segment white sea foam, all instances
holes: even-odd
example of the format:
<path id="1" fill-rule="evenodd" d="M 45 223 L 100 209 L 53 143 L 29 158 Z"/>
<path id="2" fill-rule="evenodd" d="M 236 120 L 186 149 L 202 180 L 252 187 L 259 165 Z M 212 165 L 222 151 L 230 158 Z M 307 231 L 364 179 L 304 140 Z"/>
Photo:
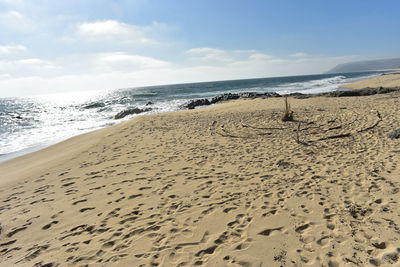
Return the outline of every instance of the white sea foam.
<path id="1" fill-rule="evenodd" d="M 280 85 L 278 92 L 282 91 L 284 93 L 291 93 L 298 92 L 307 94 L 314 93 L 321 93 L 336 90 L 339 86 L 341 84 L 345 83 L 347 77 L 339 75 L 334 77 L 319 79 L 301 82 L 288 83 Z"/>

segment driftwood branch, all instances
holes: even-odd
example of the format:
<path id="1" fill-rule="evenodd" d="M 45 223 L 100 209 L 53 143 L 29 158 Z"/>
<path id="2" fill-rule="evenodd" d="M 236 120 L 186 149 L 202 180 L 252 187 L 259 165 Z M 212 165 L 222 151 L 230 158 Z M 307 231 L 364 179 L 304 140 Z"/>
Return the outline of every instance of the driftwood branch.
<path id="1" fill-rule="evenodd" d="M 382 121 L 382 117 L 380 113 L 378 112 L 380 111 L 376 111 L 376 114 L 378 118 L 378 119 L 372 126 L 356 131 L 359 133 L 364 132 L 370 130 L 374 128 Z"/>
<path id="2" fill-rule="evenodd" d="M 326 130 L 328 131 L 337 129 L 341 129 L 342 127 L 340 124 L 339 126 L 331 127 Z"/>
<path id="3" fill-rule="evenodd" d="M 332 139 L 341 138 L 350 137 L 351 135 L 351 133 L 346 133 L 344 134 L 334 135 L 321 138 L 320 138 L 314 141 L 320 141 Z"/>

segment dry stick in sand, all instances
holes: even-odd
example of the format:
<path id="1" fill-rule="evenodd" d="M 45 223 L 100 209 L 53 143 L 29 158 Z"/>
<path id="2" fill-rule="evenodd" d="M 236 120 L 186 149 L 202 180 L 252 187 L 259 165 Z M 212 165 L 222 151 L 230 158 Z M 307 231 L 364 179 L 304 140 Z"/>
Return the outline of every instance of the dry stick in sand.
<path id="1" fill-rule="evenodd" d="M 288 102 L 288 98 L 289 97 L 285 96 L 285 112 L 281 119 L 283 121 L 291 121 L 295 120 L 293 118 L 293 111 L 290 111 L 290 106 Z"/>
<path id="2" fill-rule="evenodd" d="M 296 131 L 296 136 L 294 138 L 296 142 L 296 143 L 304 145 L 310 145 L 306 142 L 305 141 L 306 135 L 304 132 L 303 140 L 300 140 L 301 124 L 301 123 L 299 120 Z"/>
<path id="3" fill-rule="evenodd" d="M 344 133 L 346 134 L 342 134 L 330 136 L 326 137 L 320 138 L 314 141 L 320 141 L 332 139 L 341 138 L 347 137 L 351 136 L 351 133 Z"/>
<path id="4" fill-rule="evenodd" d="M 296 143 L 301 144 L 299 143 L 303 143 L 300 141 L 300 134 L 301 122 L 299 122 L 297 127 L 295 139 Z"/>

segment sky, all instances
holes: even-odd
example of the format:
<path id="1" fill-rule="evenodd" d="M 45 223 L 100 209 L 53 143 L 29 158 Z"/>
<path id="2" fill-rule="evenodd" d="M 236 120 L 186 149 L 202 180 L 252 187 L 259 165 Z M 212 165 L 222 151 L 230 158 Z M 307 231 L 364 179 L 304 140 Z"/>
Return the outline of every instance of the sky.
<path id="1" fill-rule="evenodd" d="M 376 1 L 366 0 L 305 1 L 291 0 L 261 1 L 243 0 L 67 0 L 0 0 L 0 97 L 18 96 L 71 91 L 96 90 L 179 83 L 267 77 L 324 73 L 340 63 L 373 59 L 400 57 L 400 19 L 398 15 L 400 8 L 400 1 L 394 0 Z"/>

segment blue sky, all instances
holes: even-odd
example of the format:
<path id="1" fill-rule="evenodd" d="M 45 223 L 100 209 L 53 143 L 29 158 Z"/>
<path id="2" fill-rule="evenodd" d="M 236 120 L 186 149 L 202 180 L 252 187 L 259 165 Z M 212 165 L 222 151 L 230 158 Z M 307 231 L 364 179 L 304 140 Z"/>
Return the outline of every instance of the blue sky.
<path id="1" fill-rule="evenodd" d="M 118 1 L 94 0 L 71 0 L 67 1 L 45 0 L 0 0 L 0 97 L 15 95 L 24 95 L 79 90 L 106 89 L 150 85 L 188 82 L 322 73 L 340 63 L 369 59 L 400 57 L 400 20 L 398 16 L 400 1 L 311 1 L 273 1 L 215 0 L 211 1 L 157 0 L 122 0 Z"/>

